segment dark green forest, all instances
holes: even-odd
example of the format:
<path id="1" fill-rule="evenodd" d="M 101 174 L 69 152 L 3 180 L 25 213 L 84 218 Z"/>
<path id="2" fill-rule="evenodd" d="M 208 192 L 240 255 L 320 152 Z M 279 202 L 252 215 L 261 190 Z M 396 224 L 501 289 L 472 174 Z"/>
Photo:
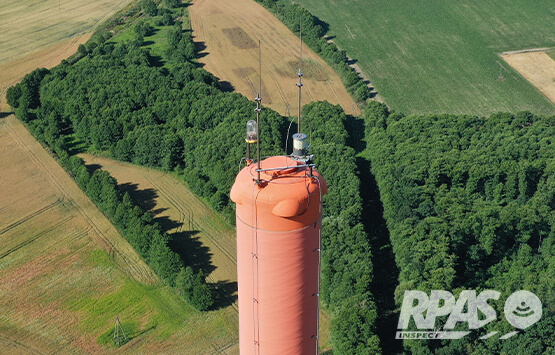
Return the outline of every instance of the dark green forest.
<path id="1" fill-rule="evenodd" d="M 340 107 L 321 101 L 304 106 L 303 114 L 316 164 L 330 186 L 325 198 L 322 238 L 322 301 L 332 314 L 332 341 L 335 354 L 370 354 L 400 352 L 419 354 L 514 354 L 549 354 L 555 351 L 554 341 L 555 209 L 555 119 L 526 112 L 515 114 L 499 113 L 487 118 L 449 115 L 407 116 L 389 111 L 386 105 L 367 101 L 362 118 L 346 116 Z M 75 154 L 83 150 L 175 173 L 196 193 L 233 224 L 234 208 L 228 195 L 245 153 L 245 122 L 253 117 L 255 104 L 237 93 L 223 92 L 217 79 L 197 65 L 191 33 L 186 27 L 187 11 L 179 2 L 143 0 L 127 14 L 136 22 L 124 31 L 126 39 L 110 38 L 109 29 L 125 26 L 113 20 L 73 57 L 51 70 L 38 69 L 7 91 L 8 102 L 33 135 L 51 149 L 85 192 L 97 204 L 155 271 L 199 310 L 211 309 L 215 303 L 204 277 L 204 269 L 189 256 L 172 249 L 171 237 L 128 197 L 106 171 L 91 172 Z M 405 340 L 401 347 L 393 341 L 404 290 L 447 290 L 456 295 L 463 289 L 494 289 L 507 295 L 522 288 L 536 293 L 545 305 L 541 321 L 506 341 L 477 339 L 492 330 L 508 332 L 514 329 L 502 318 L 460 340 Z M 291 28 L 302 15 L 306 40 L 322 47 L 319 53 L 329 60 L 337 60 L 335 68 L 348 68 L 345 53 L 325 44 L 325 30 L 311 14 L 299 7 L 283 8 L 264 0 Z M 265 107 L 262 112 L 261 136 L 262 156 L 283 154 L 289 120 Z M 365 101 L 370 92 L 353 70 L 347 69 L 341 75 L 357 100 Z M 162 47 L 153 48 L 150 40 L 162 32 L 164 40 Z M 495 307 L 500 316 L 503 305 L 500 301 Z M 392 286 L 391 295 L 383 289 Z"/>
<path id="2" fill-rule="evenodd" d="M 467 353 L 552 354 L 555 346 L 552 335 L 555 331 L 555 219 L 555 117 L 542 117 L 526 112 L 516 114 L 500 113 L 485 117 L 445 115 L 407 116 L 389 112 L 385 105 L 371 102 L 365 113 L 367 147 L 365 152 L 372 164 L 371 170 L 378 184 L 396 263 L 400 271 L 395 297 L 398 306 L 405 290 L 447 290 L 455 294 L 464 289 L 496 290 L 507 296 L 518 290 L 527 290 L 535 293 L 542 301 L 544 309 L 541 321 L 514 337 L 501 341 L 479 341 L 479 337 L 490 331 L 512 331 L 511 327 L 504 319 L 494 322 L 458 341 L 405 341 L 405 348 L 411 353 L 463 354 Z M 495 304 L 498 314 L 502 314 L 503 302 Z"/>

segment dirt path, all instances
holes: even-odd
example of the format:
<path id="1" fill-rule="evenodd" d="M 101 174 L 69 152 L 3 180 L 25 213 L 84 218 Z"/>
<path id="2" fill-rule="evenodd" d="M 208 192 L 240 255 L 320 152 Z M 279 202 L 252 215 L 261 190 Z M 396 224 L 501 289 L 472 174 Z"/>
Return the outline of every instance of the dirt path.
<path id="1" fill-rule="evenodd" d="M 206 69 L 222 80 L 228 82 L 235 90 L 252 99 L 256 96 L 260 83 L 258 56 L 258 41 L 261 40 L 262 56 L 262 91 L 263 105 L 269 106 L 283 115 L 297 116 L 298 104 L 297 72 L 299 63 L 299 39 L 284 25 L 262 6 L 251 0 L 194 0 L 190 6 L 191 22 L 195 42 L 205 47 L 199 59 Z M 346 90 L 337 74 L 307 46 L 303 46 L 303 66 L 304 78 L 303 105 L 313 101 L 326 100 L 334 104 L 340 104 L 347 113 L 359 115 L 360 111 Z"/>
<path id="2" fill-rule="evenodd" d="M 546 52 L 553 49 L 554 48 L 544 47 L 542 48 L 538 48 L 524 49 L 520 50 L 508 51 L 501 53 L 502 56 L 508 55 L 525 53 L 538 52 Z"/>
<path id="3" fill-rule="evenodd" d="M 552 58 L 541 49 L 531 50 L 508 52 L 503 53 L 501 56 L 506 62 L 516 70 L 530 82 L 553 103 L 555 104 L 555 60 Z"/>

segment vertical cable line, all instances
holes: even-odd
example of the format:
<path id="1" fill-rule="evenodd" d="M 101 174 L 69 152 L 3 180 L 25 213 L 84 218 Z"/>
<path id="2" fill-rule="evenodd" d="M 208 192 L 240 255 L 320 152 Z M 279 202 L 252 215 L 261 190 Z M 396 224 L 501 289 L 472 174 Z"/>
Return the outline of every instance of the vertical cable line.
<path id="1" fill-rule="evenodd" d="M 259 303 L 258 296 L 259 298 L 258 267 L 258 238 L 257 234 L 258 230 L 257 221 L 257 206 L 256 204 L 260 190 L 256 192 L 257 183 L 253 183 L 252 198 L 253 201 L 251 226 L 252 230 L 251 235 L 251 255 L 252 259 L 251 263 L 253 285 L 252 286 L 253 310 L 253 338 L 254 354 L 259 354 L 259 335 L 260 337 L 259 328 Z"/>
<path id="2" fill-rule="evenodd" d="M 260 173 L 261 168 L 260 149 L 260 129 L 261 95 L 261 88 L 262 84 L 261 73 L 262 64 L 261 63 L 261 50 L 260 39 L 259 41 L 259 90 L 255 99 L 257 106 L 255 110 L 257 118 L 256 120 L 257 124 L 257 179 L 253 185 L 252 198 L 253 202 L 252 204 L 253 208 L 252 215 L 251 228 L 253 228 L 251 240 L 252 269 L 253 289 L 253 337 L 254 355 L 259 354 L 260 321 L 259 318 L 259 288 L 258 247 L 258 231 L 257 208 L 257 204 L 258 194 L 262 191 L 259 189 L 255 197 L 255 191 L 261 182 Z"/>
<path id="3" fill-rule="evenodd" d="M 319 292 L 320 294 L 321 272 L 321 225 L 318 232 L 318 268 L 317 295 L 318 299 L 317 306 L 317 319 L 316 342 L 316 349 L 315 353 L 318 354 L 319 338 L 319 323 L 320 299 Z M 319 218 L 318 220 L 321 224 L 322 216 L 322 192 L 320 180 L 317 176 L 313 176 L 318 183 L 319 193 Z"/>

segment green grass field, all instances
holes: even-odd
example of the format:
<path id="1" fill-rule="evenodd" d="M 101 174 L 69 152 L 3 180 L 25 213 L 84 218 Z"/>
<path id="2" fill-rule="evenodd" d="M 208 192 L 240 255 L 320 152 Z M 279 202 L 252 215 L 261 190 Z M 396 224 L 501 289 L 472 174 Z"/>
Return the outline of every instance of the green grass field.
<path id="1" fill-rule="evenodd" d="M 528 110 L 543 114 L 555 114 L 555 106 L 519 74 L 507 65 L 497 54 L 505 51 L 542 47 L 555 47 L 555 27 L 553 23 L 555 8 L 552 1 L 499 0 L 487 1 L 470 0 L 445 2 L 440 0 L 418 1 L 391 0 L 387 1 L 370 0 L 364 1 L 337 0 L 331 1 L 309 0 L 294 0 L 330 26 L 329 33 L 340 48 L 344 49 L 350 57 L 354 58 L 390 108 L 406 113 L 437 113 L 444 112 L 486 115 L 491 112 Z"/>
<path id="2" fill-rule="evenodd" d="M 72 297 L 65 301 L 64 308 L 82 315 L 77 330 L 83 334 L 102 334 L 96 339 L 99 343 L 109 347 L 114 347 L 114 324 L 115 315 L 119 316 L 127 336 L 132 339 L 145 335 L 148 342 L 170 351 L 192 349 L 202 352 L 210 352 L 211 343 L 225 346 L 236 341 L 236 314 L 230 309 L 219 309 L 208 314 L 199 312 L 175 294 L 169 286 L 159 285 L 145 285 L 127 278 L 122 279 L 107 253 L 98 249 L 91 252 L 86 262 L 104 274 L 110 279 L 115 278 L 119 282 L 113 282 L 108 291 L 104 290 L 97 291 L 89 289 L 73 290 Z M 208 344 L 197 344 L 198 338 L 206 339 Z M 135 348 L 136 344 L 131 343 L 129 348 Z"/>

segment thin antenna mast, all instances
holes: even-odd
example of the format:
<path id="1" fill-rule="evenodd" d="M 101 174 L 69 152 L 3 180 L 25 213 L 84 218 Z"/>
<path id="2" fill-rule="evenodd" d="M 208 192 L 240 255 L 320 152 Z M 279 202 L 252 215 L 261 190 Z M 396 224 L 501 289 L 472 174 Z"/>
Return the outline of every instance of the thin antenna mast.
<path id="1" fill-rule="evenodd" d="M 300 53 L 299 70 L 297 74 L 299 78 L 299 83 L 298 81 L 297 85 L 299 89 L 299 95 L 298 114 L 298 132 L 296 133 L 301 133 L 301 95 L 303 83 L 302 82 L 302 75 L 303 77 L 302 68 L 302 18 L 300 18 Z"/>
<path id="2" fill-rule="evenodd" d="M 261 102 L 262 98 L 261 97 L 261 88 L 262 84 L 261 75 L 261 51 L 260 38 L 259 40 L 259 91 L 255 99 L 257 106 L 255 110 L 257 115 L 257 138 L 258 136 L 257 143 L 257 180 L 258 184 L 261 181 L 260 176 L 261 163 L 260 160 L 260 122 Z"/>

